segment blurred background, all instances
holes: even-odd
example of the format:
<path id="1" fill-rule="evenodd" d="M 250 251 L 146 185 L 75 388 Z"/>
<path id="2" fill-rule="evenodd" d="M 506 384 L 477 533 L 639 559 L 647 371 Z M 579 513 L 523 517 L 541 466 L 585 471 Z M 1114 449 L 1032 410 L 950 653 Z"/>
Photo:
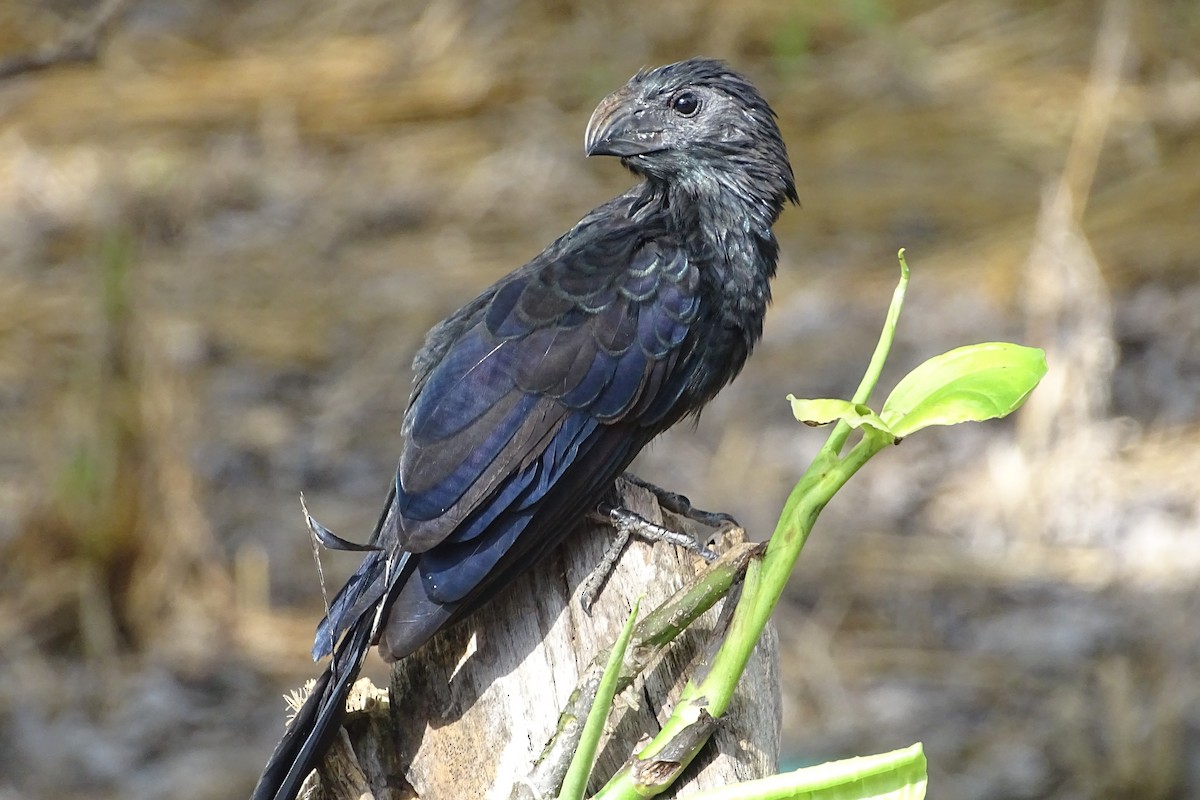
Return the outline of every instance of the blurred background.
<path id="1" fill-rule="evenodd" d="M 583 159 L 582 130 L 595 103 L 639 68 L 701 54 L 725 58 L 756 81 L 779 113 L 804 202 L 777 225 L 784 252 L 765 339 L 743 376 L 709 408 L 697 427 L 672 431 L 639 459 L 638 474 L 739 518 L 756 539 L 769 535 L 784 498 L 825 435 L 793 422 L 784 395 L 849 397 L 868 360 L 906 247 L 914 278 L 884 387 L 925 358 L 960 344 L 1004 338 L 1046 348 L 1052 372 L 1016 420 L 925 432 L 878 457 L 824 513 L 780 612 L 787 754 L 797 764 L 925 742 L 934 796 L 961 798 L 1200 798 L 1200 116 L 1200 6 L 1191 0 L 1116 2 L 1005 0 L 675 0 L 593 3 L 582 0 L 7 0 L 0 12 L 0 634 L 0 797 L 217 798 L 247 794 L 282 728 L 284 691 L 314 674 L 306 655 L 322 604 L 298 497 L 334 531 L 357 540 L 371 531 L 394 466 L 413 353 L 430 326 L 631 182 L 615 161 Z M 324 558 L 330 585 L 354 567 L 351 555 Z"/>

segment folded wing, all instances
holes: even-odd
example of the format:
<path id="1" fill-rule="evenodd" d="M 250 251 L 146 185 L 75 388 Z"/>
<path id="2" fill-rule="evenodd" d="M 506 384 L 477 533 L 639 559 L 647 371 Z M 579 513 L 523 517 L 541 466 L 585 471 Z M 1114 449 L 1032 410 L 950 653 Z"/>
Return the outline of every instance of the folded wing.
<path id="1" fill-rule="evenodd" d="M 685 385 L 679 365 L 690 356 L 688 333 L 699 315 L 698 272 L 677 246 L 634 238 L 632 227 L 603 232 L 563 255 L 554 251 L 504 280 L 444 326 L 443 338 L 426 345 L 439 352 L 425 358 L 402 433 L 404 447 L 391 498 L 372 539 L 382 550 L 370 554 L 337 597 L 318 631 L 313 657 L 327 654 L 342 632 L 385 593 L 390 593 L 386 645 L 395 658 L 412 651 L 443 625 L 473 610 L 513 575 L 559 541 L 590 510 L 647 440 L 671 423 Z"/>

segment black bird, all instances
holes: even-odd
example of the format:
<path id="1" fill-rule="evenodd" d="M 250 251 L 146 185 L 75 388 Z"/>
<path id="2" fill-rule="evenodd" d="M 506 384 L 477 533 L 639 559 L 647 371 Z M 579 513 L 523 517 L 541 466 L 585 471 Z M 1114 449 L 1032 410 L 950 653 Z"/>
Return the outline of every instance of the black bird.
<path id="1" fill-rule="evenodd" d="M 372 550 L 336 597 L 317 631 L 313 657 L 334 656 L 272 756 L 252 797 L 292 799 L 327 748 L 343 715 L 347 694 L 372 643 L 388 662 L 412 653 L 443 627 L 468 616 L 554 547 L 597 505 L 640 450 L 655 436 L 702 407 L 738 374 L 761 334 L 779 249 L 772 228 L 787 200 L 797 202 L 794 178 L 773 111 L 750 82 L 719 61 L 697 58 L 639 73 L 599 104 L 586 127 L 586 155 L 614 155 L 643 182 L 591 212 L 531 262 L 506 276 L 431 330 L 414 361 L 414 387 L 401 430 L 402 453 L 388 500 L 368 545 Z"/>

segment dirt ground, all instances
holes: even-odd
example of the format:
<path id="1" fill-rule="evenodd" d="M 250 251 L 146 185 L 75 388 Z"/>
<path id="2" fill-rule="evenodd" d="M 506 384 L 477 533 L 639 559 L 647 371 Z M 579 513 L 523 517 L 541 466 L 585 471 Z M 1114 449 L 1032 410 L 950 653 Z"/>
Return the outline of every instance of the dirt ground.
<path id="1" fill-rule="evenodd" d="M 321 603 L 297 496 L 330 528 L 355 539 L 370 532 L 391 475 L 412 355 L 426 329 L 630 182 L 615 162 L 582 158 L 582 130 L 595 103 L 640 67 L 701 54 L 723 57 L 752 77 L 779 112 L 803 199 L 777 226 L 784 251 L 765 340 L 742 376 L 691 426 L 670 432 L 638 460 L 637 473 L 737 517 L 759 539 L 769 534 L 784 498 L 824 436 L 793 421 L 784 396 L 849 397 L 869 356 L 897 274 L 895 250 L 906 247 L 914 281 L 884 386 L 927 357 L 963 343 L 1007 339 L 1046 348 L 1052 371 L 1016 421 L 925 432 L 876 458 L 824 512 L 780 615 L 787 752 L 800 764 L 925 742 L 934 796 L 958 798 L 1200 798 L 1200 536 L 1200 9 L 1192 2 L 776 0 L 585 3 L 580 0 L 262 0 L 258 2 L 17 0 L 0 5 L 0 61 L 95 32 L 96 57 L 0 79 L 0 711 L 0 797 L 210 798 L 246 795 L 281 729 L 283 692 L 313 674 L 306 655 Z M 329 582 L 353 569 L 352 559 L 328 557 Z"/>

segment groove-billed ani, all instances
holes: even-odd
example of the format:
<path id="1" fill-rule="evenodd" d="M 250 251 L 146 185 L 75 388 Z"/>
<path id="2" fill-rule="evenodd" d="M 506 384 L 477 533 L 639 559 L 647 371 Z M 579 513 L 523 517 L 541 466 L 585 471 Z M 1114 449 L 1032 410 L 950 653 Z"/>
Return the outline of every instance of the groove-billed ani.
<path id="1" fill-rule="evenodd" d="M 369 543 L 374 548 L 335 598 L 317 633 L 313 657 L 334 656 L 265 768 L 253 798 L 293 798 L 330 741 L 344 712 L 346 696 L 372 643 L 389 662 L 411 654 L 441 628 L 470 614 L 560 542 L 598 503 L 645 444 L 685 416 L 694 414 L 738 374 L 761 333 L 778 252 L 772 226 L 787 200 L 797 201 L 794 179 L 774 113 L 750 82 L 716 60 L 696 59 L 641 72 L 601 102 L 586 126 L 586 154 L 616 156 L 644 181 L 591 212 L 531 262 L 505 277 L 430 331 L 414 362 L 415 384 L 401 430 L 402 455 L 387 503 Z"/>

